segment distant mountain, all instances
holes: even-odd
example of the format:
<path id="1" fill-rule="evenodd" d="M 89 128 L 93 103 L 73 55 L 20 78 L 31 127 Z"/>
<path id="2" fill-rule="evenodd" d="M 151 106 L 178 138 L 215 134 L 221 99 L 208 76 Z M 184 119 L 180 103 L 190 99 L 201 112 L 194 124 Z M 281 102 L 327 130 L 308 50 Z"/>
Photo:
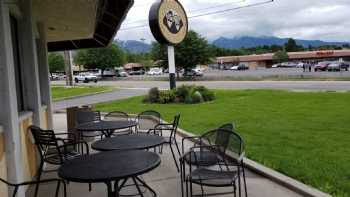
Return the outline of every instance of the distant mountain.
<path id="1" fill-rule="evenodd" d="M 214 45 L 221 48 L 234 49 L 243 48 L 241 47 L 250 48 L 265 45 L 271 46 L 272 45 L 284 45 L 288 40 L 288 38 L 268 37 L 257 37 L 243 36 L 245 37 L 241 37 L 229 38 L 221 37 L 213 41 Z M 302 40 L 296 39 L 297 44 L 302 46 L 307 47 L 310 45 L 314 47 L 317 47 L 327 45 L 335 45 L 340 46 L 344 44 L 349 44 L 346 42 L 327 42 L 319 40 Z"/>
<path id="2" fill-rule="evenodd" d="M 146 53 L 150 51 L 151 49 L 151 45 L 140 41 L 132 40 L 123 41 L 119 40 L 115 40 L 114 42 L 119 45 L 119 46 L 125 50 L 126 50 L 132 53 Z"/>

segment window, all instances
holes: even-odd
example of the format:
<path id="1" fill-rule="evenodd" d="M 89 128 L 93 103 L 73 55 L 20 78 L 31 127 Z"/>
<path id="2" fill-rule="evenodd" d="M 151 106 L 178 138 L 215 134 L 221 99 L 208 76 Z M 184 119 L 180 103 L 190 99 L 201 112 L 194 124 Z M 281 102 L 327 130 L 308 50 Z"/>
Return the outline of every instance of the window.
<path id="1" fill-rule="evenodd" d="M 22 80 L 21 65 L 19 47 L 18 27 L 18 23 L 15 17 L 11 16 L 10 18 L 11 28 L 11 33 L 13 49 L 14 63 L 15 77 L 16 89 L 17 97 L 17 101 L 18 111 L 24 111 L 24 104 L 23 85 Z"/>

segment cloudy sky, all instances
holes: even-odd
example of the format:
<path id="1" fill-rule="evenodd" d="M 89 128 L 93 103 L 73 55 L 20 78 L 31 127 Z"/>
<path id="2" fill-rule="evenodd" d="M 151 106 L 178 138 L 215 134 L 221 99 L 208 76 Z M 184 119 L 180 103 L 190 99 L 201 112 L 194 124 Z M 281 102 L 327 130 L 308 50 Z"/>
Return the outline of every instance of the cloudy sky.
<path id="1" fill-rule="evenodd" d="M 209 40 L 213 40 L 221 36 L 229 38 L 239 36 L 266 36 L 291 37 L 301 39 L 318 39 L 328 41 L 350 41 L 350 0 L 274 0 L 274 2 L 262 5 L 242 8 L 227 12 L 190 19 L 189 24 L 189 28 L 198 32 Z M 127 40 L 138 40 L 145 39 L 146 43 L 154 40 L 148 26 L 148 14 L 150 7 L 154 0 L 135 0 L 135 4 L 131 9 L 118 34 L 116 39 Z M 268 0 L 179 0 L 185 8 L 189 17 L 202 14 L 233 8 L 237 8 L 262 2 L 266 2 Z M 146 27 L 134 28 L 140 26 Z"/>

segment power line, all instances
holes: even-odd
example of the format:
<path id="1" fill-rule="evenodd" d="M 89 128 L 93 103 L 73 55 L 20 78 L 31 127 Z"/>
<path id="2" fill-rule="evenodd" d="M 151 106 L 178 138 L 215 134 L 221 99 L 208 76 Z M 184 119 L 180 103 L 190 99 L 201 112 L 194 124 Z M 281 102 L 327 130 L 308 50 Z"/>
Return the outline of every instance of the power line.
<path id="1" fill-rule="evenodd" d="M 240 0 L 238 1 L 227 3 L 222 4 L 215 6 L 203 8 L 202 9 L 190 10 L 189 13 L 197 12 L 201 11 L 208 10 L 212 9 L 226 6 L 239 3 L 245 2 L 247 0 Z M 134 24 L 136 23 L 147 22 L 147 20 L 137 20 L 135 21 L 128 22 L 124 25 Z M 148 4 L 143 4 L 146 5 Z M 137 5 L 136 7 L 138 7 Z"/>
<path id="2" fill-rule="evenodd" d="M 267 0 L 269 1 L 260 2 L 246 5 L 232 8 L 221 10 L 216 11 L 212 12 L 190 16 L 187 18 L 191 19 L 200 17 L 204 16 L 220 14 L 237 10 L 245 8 L 253 7 L 262 5 L 274 2 L 274 0 Z M 128 27 L 118 30 L 120 31 L 124 31 L 139 28 L 148 27 L 148 24 L 143 24 L 143 25 Z"/>
<path id="3" fill-rule="evenodd" d="M 206 13 L 202 14 L 195 15 L 188 17 L 191 18 L 195 18 L 203 16 L 219 14 L 232 11 L 240 9 L 245 8 L 253 7 L 266 4 L 271 3 L 275 0 L 269 0 L 267 1 L 256 3 L 250 4 L 243 6 L 241 6 L 233 8 L 222 10 L 211 12 Z"/>

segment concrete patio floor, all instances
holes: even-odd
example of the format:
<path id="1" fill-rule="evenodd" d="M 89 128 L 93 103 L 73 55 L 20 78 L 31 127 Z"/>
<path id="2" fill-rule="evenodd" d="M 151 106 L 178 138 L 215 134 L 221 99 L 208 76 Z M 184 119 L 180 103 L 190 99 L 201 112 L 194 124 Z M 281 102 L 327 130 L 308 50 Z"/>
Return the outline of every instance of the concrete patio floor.
<path id="1" fill-rule="evenodd" d="M 169 147 L 164 146 L 163 153 L 161 156 L 161 165 L 149 173 L 142 176 L 147 183 L 156 191 L 159 197 L 177 197 L 181 196 L 181 191 L 180 176 L 176 169 L 174 162 L 171 155 Z M 298 197 L 300 195 L 284 187 L 261 176 L 247 170 L 247 184 L 249 197 Z M 68 196 L 71 197 L 102 197 L 107 196 L 105 184 L 93 184 L 91 193 L 88 190 L 88 184 L 83 184 L 70 182 L 67 186 Z M 66 131 L 66 114 L 54 114 L 54 120 L 55 130 L 60 131 Z M 40 186 L 39 196 L 42 197 L 54 196 L 55 185 L 51 184 L 52 185 L 44 185 Z M 203 188 L 207 192 L 221 192 L 226 190 L 215 188 Z M 137 188 L 130 187 L 120 192 L 129 194 L 135 192 Z M 57 177 L 57 173 L 53 172 L 44 174 L 44 178 L 50 178 Z M 199 195 L 200 187 L 194 185 L 194 189 Z M 145 192 L 145 196 L 151 196 L 149 192 Z M 228 195 L 220 195 L 223 196 L 233 196 L 233 194 Z"/>

